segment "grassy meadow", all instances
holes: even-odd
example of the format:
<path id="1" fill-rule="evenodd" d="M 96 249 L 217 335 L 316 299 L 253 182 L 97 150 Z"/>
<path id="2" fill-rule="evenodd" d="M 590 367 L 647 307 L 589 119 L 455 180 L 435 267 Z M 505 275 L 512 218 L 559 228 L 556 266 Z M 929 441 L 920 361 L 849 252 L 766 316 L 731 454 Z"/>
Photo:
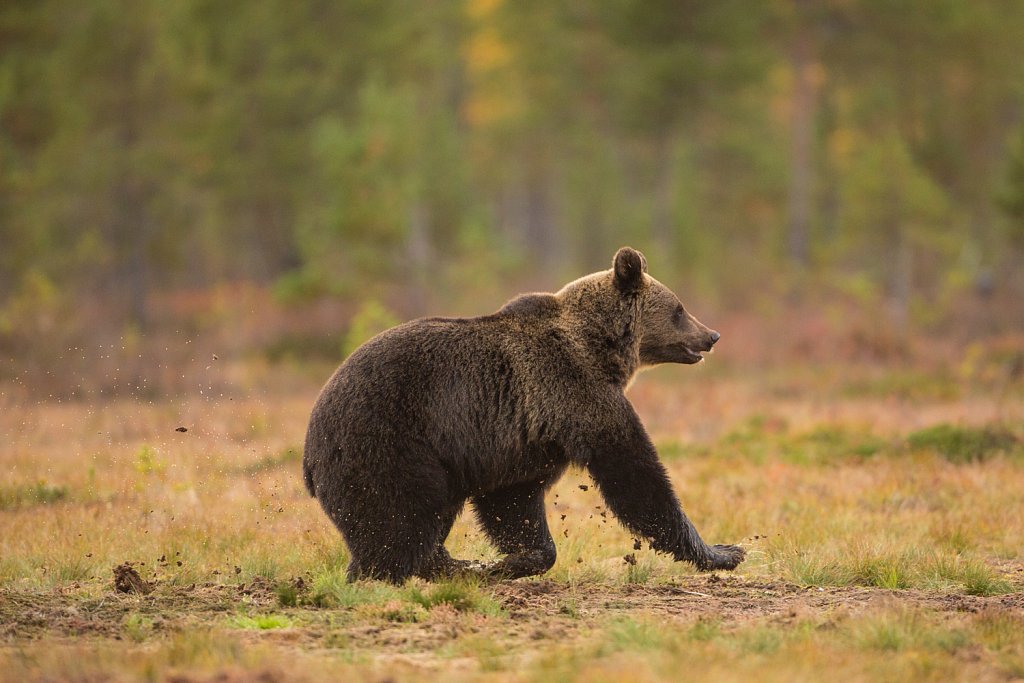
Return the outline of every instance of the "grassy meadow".
<path id="1" fill-rule="evenodd" d="M 572 471 L 548 494 L 548 519 L 559 550 L 557 565 L 543 578 L 491 583 L 465 577 L 432 584 L 413 579 L 404 586 L 344 581 L 347 554 L 339 536 L 301 485 L 300 464 L 305 422 L 319 384 L 331 368 L 241 367 L 250 360 L 211 360 L 209 373 L 257 374 L 259 381 L 227 383 L 177 399 L 25 400 L 5 390 L 0 399 L 0 681 L 466 680 L 557 681 L 678 680 L 681 671 L 702 680 L 1014 680 L 1024 676 L 1024 380 L 1011 365 L 837 363 L 792 361 L 754 374 L 718 353 L 702 366 L 653 370 L 637 379 L 629 393 L 657 444 L 686 511 L 708 542 L 742 543 L 749 557 L 735 573 L 700 574 L 636 543 L 614 520 L 584 472 Z M 447 542 L 453 556 L 484 560 L 497 557 L 465 512 Z M 128 562 L 145 584 L 143 592 L 116 592 L 113 570 Z"/>
<path id="2" fill-rule="evenodd" d="M 207 0 L 0 0 L 0 682 L 146 683 L 511 681 L 1024 682 L 1024 0 L 850 0 L 535 2 L 504 0 L 393 0 L 216 2 Z M 559 557 L 544 577 L 491 582 L 471 573 L 436 582 L 347 582 L 343 540 L 302 485 L 302 449 L 309 411 L 336 363 L 378 331 L 419 316 L 486 316 L 519 292 L 556 291 L 583 275 L 612 267 L 617 248 L 640 248 L 651 273 L 722 338 L 705 364 L 650 369 L 627 391 L 659 451 L 686 513 L 709 544 L 740 544 L 748 555 L 735 572 L 702 573 L 659 554 L 618 526 L 586 472 L 571 470 L 547 495 L 547 516 Z M 453 557 L 488 562 L 498 558 L 465 509 L 446 542 Z"/>

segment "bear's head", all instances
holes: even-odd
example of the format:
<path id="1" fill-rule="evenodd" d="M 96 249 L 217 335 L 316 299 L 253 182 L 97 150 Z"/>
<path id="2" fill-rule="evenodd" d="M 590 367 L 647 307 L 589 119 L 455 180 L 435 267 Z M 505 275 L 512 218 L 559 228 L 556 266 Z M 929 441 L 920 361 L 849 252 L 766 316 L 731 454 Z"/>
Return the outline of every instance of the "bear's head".
<path id="1" fill-rule="evenodd" d="M 721 335 L 704 325 L 685 309 L 679 299 L 670 289 L 648 274 L 646 260 L 641 253 L 628 247 L 624 247 L 615 254 L 612 267 L 614 287 L 624 296 L 638 295 L 640 304 L 639 327 L 639 359 L 642 367 L 664 363 L 678 363 L 691 364 L 700 362 L 703 358 L 701 354 L 710 351 Z"/>
<path id="2" fill-rule="evenodd" d="M 719 333 L 705 326 L 686 310 L 678 298 L 670 289 L 648 274 L 646 260 L 640 252 L 624 246 L 615 255 L 611 269 L 586 276 L 565 286 L 557 295 L 575 323 L 585 323 L 591 348 L 613 350 L 621 358 L 623 374 L 627 380 L 639 368 L 663 363 L 695 364 L 702 360 L 702 353 L 710 350 L 720 337 Z"/>

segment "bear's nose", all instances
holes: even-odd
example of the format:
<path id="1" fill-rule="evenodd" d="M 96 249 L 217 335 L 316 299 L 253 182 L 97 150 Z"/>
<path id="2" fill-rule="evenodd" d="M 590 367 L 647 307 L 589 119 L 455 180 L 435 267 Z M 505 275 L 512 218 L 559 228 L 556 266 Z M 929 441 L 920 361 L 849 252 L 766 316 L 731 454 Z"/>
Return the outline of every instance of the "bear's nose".
<path id="1" fill-rule="evenodd" d="M 716 343 L 720 338 L 721 336 L 719 332 L 713 330 L 710 332 L 710 336 L 711 344 L 712 344 Z"/>

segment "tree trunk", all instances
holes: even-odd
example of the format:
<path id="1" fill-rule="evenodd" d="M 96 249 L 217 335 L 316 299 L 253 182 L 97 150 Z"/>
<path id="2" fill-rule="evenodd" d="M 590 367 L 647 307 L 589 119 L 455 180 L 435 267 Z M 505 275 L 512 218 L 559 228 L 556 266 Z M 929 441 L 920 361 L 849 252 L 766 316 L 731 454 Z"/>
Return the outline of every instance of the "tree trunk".
<path id="1" fill-rule="evenodd" d="M 553 215 L 549 173 L 544 162 L 540 160 L 534 160 L 530 165 L 526 182 L 524 197 L 524 220 L 524 236 L 526 240 L 528 252 L 532 255 L 540 273 L 548 273 L 559 260 L 558 244 Z"/>
<path id="2" fill-rule="evenodd" d="M 897 228 L 897 240 L 893 274 L 892 291 L 892 316 L 895 329 L 900 332 L 906 332 L 909 320 L 909 311 L 913 285 L 913 248 L 906 226 L 901 223 Z"/>
<path id="3" fill-rule="evenodd" d="M 428 299 L 427 295 L 428 279 L 432 258 L 429 237 L 429 221 L 428 210 L 420 199 L 414 199 L 410 205 L 409 211 L 406 250 L 411 275 L 407 289 L 409 293 L 408 299 L 414 316 L 421 316 L 427 308 Z"/>
<path id="4" fill-rule="evenodd" d="M 676 228 L 673 212 L 675 201 L 676 176 L 675 151 L 675 141 L 671 131 L 667 131 L 659 137 L 658 163 L 653 212 L 653 236 L 656 244 L 663 254 L 675 256 Z"/>
<path id="5" fill-rule="evenodd" d="M 809 26 L 799 25 L 796 30 L 790 54 L 791 66 L 794 77 L 793 103 L 791 125 L 791 170 L 789 196 L 788 257 L 801 270 L 809 263 L 809 237 L 813 197 L 813 167 L 812 152 L 816 104 L 816 95 L 811 73 L 814 53 L 813 37 Z M 807 6 L 802 1 L 797 3 L 797 11 L 802 14 L 806 12 Z"/>

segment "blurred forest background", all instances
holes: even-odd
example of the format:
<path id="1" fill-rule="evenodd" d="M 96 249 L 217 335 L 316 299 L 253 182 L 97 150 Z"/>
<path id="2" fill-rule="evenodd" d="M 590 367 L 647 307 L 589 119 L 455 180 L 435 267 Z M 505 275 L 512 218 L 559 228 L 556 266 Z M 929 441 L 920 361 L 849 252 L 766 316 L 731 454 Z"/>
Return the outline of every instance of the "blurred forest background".
<path id="1" fill-rule="evenodd" d="M 940 340 L 955 348 L 983 335 L 1021 343 L 1024 313 L 1024 4 L 1016 0 L 612 0 L 596 3 L 538 0 L 175 0 L 6 0 L 0 7 L 0 377 L 42 396 L 173 391 L 195 386 L 183 365 L 221 357 L 336 359 L 374 328 L 421 314 L 484 314 L 520 290 L 558 288 L 564 281 L 608 265 L 615 248 L 628 243 L 646 252 L 654 274 L 751 359 L 789 351 L 905 360 L 913 339 Z"/>

